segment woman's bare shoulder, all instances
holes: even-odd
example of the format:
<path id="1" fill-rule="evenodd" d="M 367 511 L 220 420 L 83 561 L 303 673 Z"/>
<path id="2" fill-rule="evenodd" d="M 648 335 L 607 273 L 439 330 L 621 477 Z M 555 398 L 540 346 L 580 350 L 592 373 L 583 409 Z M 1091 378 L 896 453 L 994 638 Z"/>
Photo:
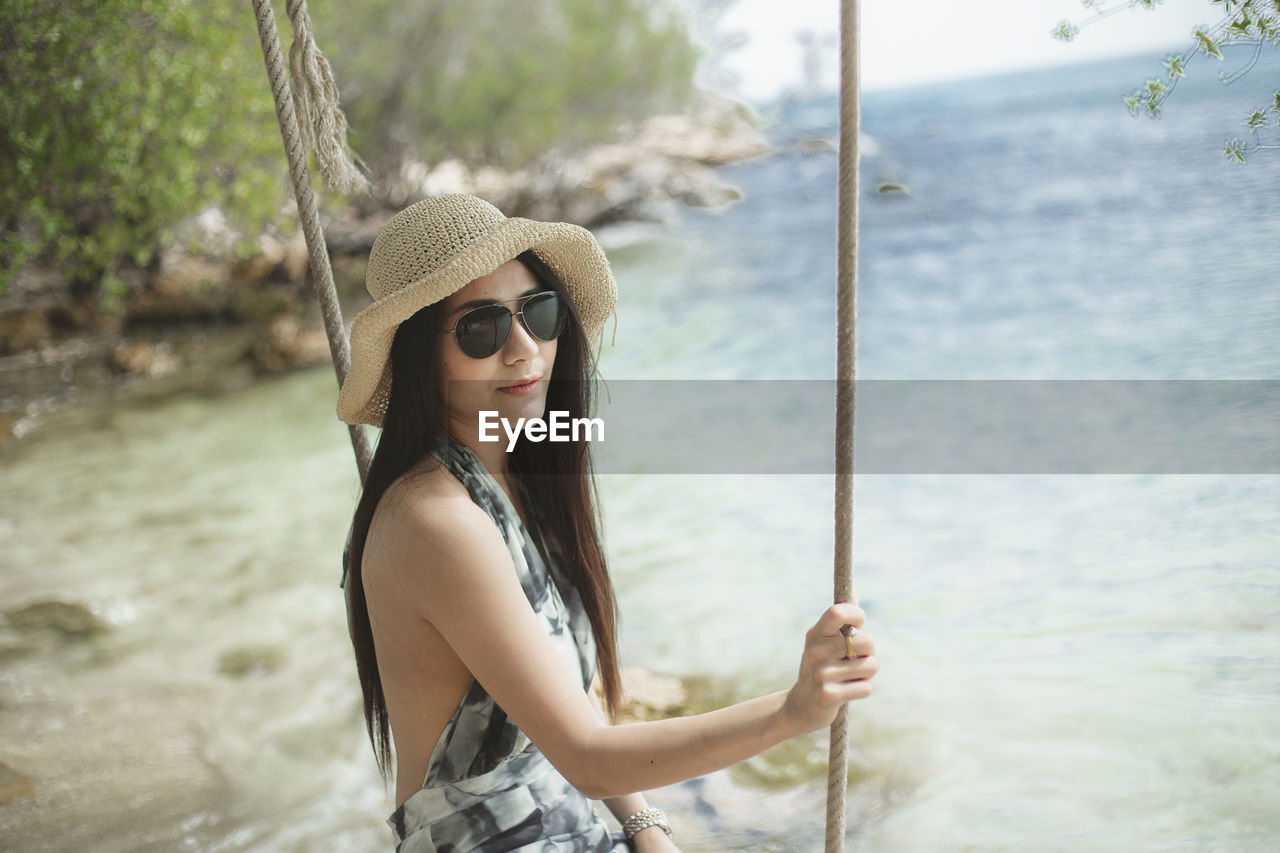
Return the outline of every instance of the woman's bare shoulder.
<path id="1" fill-rule="evenodd" d="M 492 556 L 495 548 L 506 551 L 501 535 L 490 518 L 471 498 L 465 487 L 444 465 L 428 462 L 415 467 L 392 483 L 380 500 L 371 524 L 366 556 L 374 556 L 374 562 L 384 568 L 411 569 L 411 573 L 449 571 L 480 556 Z"/>

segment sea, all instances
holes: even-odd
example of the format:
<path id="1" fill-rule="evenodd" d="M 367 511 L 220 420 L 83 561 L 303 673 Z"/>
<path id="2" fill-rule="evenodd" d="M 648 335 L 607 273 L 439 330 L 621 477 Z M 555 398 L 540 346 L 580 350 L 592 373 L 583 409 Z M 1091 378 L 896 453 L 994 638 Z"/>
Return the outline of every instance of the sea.
<path id="1" fill-rule="evenodd" d="M 850 706 L 849 851 L 1272 851 L 1280 834 L 1280 480 L 1276 470 L 1139 471 L 854 474 L 853 581 L 881 662 L 873 695 Z M 87 608 L 103 629 L 75 641 L 0 625 L 0 765 L 0 849 L 19 851 L 343 851 L 389 849 L 391 798 L 368 749 L 339 583 L 341 546 L 359 490 L 345 428 L 333 417 L 336 383 L 326 367 L 266 380 L 224 395 L 191 394 L 108 409 L 76 429 L 35 437 L 0 453 L 0 604 L 7 613 L 50 599 Z M 1273 55 L 1231 87 L 1200 57 L 1155 120 L 1130 117 L 1120 97 L 1160 72 L 1160 55 L 863 94 L 856 376 L 868 380 L 1179 382 L 1280 382 L 1280 151 L 1258 150 L 1241 166 L 1221 152 L 1280 71 Z M 620 381 L 831 380 L 835 375 L 836 98 L 819 93 L 757 106 L 776 153 L 718 168 L 743 198 L 722 210 L 671 208 L 662 221 L 611 226 L 598 232 L 620 284 L 617 327 L 606 325 L 601 374 Z M 603 473 L 599 479 L 607 549 L 619 597 L 623 664 L 686 680 L 691 712 L 790 686 L 806 631 L 832 599 L 834 508 L 831 474 Z M 685 853 L 822 849 L 827 747 L 822 734 L 798 739 L 733 768 L 649 793 L 670 815 Z M 1261 439 L 1280 442 L 1280 414 L 1274 409 Z"/>

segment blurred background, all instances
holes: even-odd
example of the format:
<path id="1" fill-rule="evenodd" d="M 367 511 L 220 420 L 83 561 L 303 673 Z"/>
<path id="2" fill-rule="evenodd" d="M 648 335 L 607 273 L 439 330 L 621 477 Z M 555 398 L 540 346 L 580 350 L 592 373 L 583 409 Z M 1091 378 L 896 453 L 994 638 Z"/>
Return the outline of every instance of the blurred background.
<path id="1" fill-rule="evenodd" d="M 340 553 L 359 488 L 286 183 L 286 167 L 249 4 L 13 1 L 0 8 L 0 686 L 0 849 L 20 851 L 341 851 L 387 848 L 392 797 L 377 776 L 366 738 L 340 591 Z M 875 696 L 851 711 L 849 848 L 863 850 L 1266 850 L 1280 831 L 1276 770 L 1280 753 L 1280 475 L 861 475 L 855 497 L 855 583 L 880 650 Z M 858 377 L 880 379 L 1280 379 L 1280 305 L 1276 261 L 1275 51 L 1218 29 L 1223 4 L 1185 0 L 1100 17 L 1075 0 L 965 4 L 864 0 Z M 475 191 L 511 214 L 574 221 L 596 230 L 621 287 L 616 343 L 603 349 L 602 374 L 617 379 L 830 379 L 834 374 L 837 2 L 570 0 L 308 4 L 375 189 L 351 199 L 318 190 L 347 321 L 364 305 L 363 263 L 378 228 L 396 208 L 433 193 Z M 639 716 L 696 712 L 790 684 L 804 631 L 830 599 L 832 486 L 829 476 L 601 476 L 605 530 Z M 820 849 L 827 745 L 818 736 L 793 741 L 729 770 L 656 792 L 685 851 Z M 1063 20 L 1080 26 L 1068 43 L 1050 36 Z M 1185 78 L 1162 62 L 1185 54 Z"/>

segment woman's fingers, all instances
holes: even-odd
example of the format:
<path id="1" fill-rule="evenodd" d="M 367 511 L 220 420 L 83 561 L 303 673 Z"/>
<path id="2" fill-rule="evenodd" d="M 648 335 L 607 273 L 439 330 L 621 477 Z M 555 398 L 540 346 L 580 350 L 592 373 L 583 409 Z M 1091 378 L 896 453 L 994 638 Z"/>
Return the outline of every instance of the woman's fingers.
<path id="1" fill-rule="evenodd" d="M 832 660 L 872 655 L 875 651 L 875 643 L 869 633 L 859 631 L 847 636 L 838 634 L 834 636 L 812 638 L 807 646 L 806 653 L 809 663 L 815 667 Z"/>
<path id="2" fill-rule="evenodd" d="M 847 626 L 861 630 L 865 621 L 865 614 L 855 602 L 834 604 L 826 610 L 806 634 L 805 648 L 797 681 L 788 694 L 786 709 L 795 719 L 802 720 L 803 731 L 812 731 L 829 724 L 839 705 L 867 697 L 872 693 L 871 680 L 878 670 L 874 642 L 870 635 L 860 630 L 852 631 L 847 635 L 842 632 Z"/>
<path id="3" fill-rule="evenodd" d="M 869 697 L 872 692 L 872 678 L 878 670 L 878 664 L 874 656 L 842 659 L 823 666 L 817 673 L 819 704 L 829 709 L 833 709 L 844 703 Z"/>
<path id="4" fill-rule="evenodd" d="M 839 658 L 852 658 L 868 656 L 874 654 L 875 648 L 874 640 L 869 633 L 858 631 L 847 636 L 843 635 L 829 639 L 830 648 L 832 656 Z"/>
<path id="5" fill-rule="evenodd" d="M 835 683 L 827 685 L 830 706 L 835 706 L 860 699 L 865 699 L 873 693 L 872 681 L 868 678 L 858 680 Z"/>
<path id="6" fill-rule="evenodd" d="M 864 657 L 846 658 L 831 662 L 821 667 L 818 674 L 820 679 L 825 682 L 843 682 L 869 678 L 875 675 L 878 670 L 878 661 L 873 655 Z"/>
<path id="7" fill-rule="evenodd" d="M 817 622 L 809 632 L 810 639 L 821 636 L 835 636 L 839 635 L 843 626 L 850 625 L 856 628 L 861 628 L 865 620 L 865 612 L 855 603 L 838 603 L 831 606 L 824 612 Z"/>

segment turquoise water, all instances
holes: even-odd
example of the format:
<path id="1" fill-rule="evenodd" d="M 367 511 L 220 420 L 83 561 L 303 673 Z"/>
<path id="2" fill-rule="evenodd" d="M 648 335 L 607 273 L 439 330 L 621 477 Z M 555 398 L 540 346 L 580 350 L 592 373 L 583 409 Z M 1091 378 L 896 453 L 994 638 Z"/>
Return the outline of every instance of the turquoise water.
<path id="1" fill-rule="evenodd" d="M 1280 642 L 1280 476 L 960 476 L 860 476 L 855 489 L 855 583 L 881 649 L 875 696 L 851 709 L 850 848 L 862 850 L 1265 850 L 1280 832 Z M 0 658 L 0 760 L 34 779 L 37 801 L 0 806 L 0 832 L 26 850 L 351 851 L 385 845 L 390 801 L 371 766 L 337 582 L 342 541 L 358 491 L 344 428 L 331 416 L 336 385 L 326 369 L 260 383 L 237 394 L 108 411 L 95 426 L 21 445 L 2 458 L 0 596 L 6 607 L 48 597 L 84 602 L 110 626 L 102 637 Z M 1278 157 L 1232 168 L 1217 152 L 1237 110 L 1190 86 L 1162 124 L 1129 120 L 1117 99 L 1156 59 L 867 96 L 865 182 L 902 182 L 907 197 L 866 195 L 862 210 L 858 375 L 870 378 L 1280 378 L 1280 308 L 1273 251 Z M 741 698 L 789 684 L 805 630 L 830 599 L 832 504 L 829 477 L 608 476 L 601 479 L 608 547 L 620 596 L 624 661 L 668 674 L 725 678 Z M 606 378 L 825 378 L 834 375 L 834 155 L 810 148 L 725 168 L 747 199 L 722 213 L 681 211 L 666 225 L 620 227 L 602 233 L 622 289 L 616 347 L 605 351 Z M 819 849 L 825 780 L 803 772 L 826 748 L 814 738 L 771 763 L 752 762 L 769 787 L 726 772 L 651 795 L 673 813 L 685 851 Z M 772 131 L 780 141 L 833 134 L 831 102 L 791 104 Z M 232 652 L 262 661 L 247 677 L 225 674 Z"/>

